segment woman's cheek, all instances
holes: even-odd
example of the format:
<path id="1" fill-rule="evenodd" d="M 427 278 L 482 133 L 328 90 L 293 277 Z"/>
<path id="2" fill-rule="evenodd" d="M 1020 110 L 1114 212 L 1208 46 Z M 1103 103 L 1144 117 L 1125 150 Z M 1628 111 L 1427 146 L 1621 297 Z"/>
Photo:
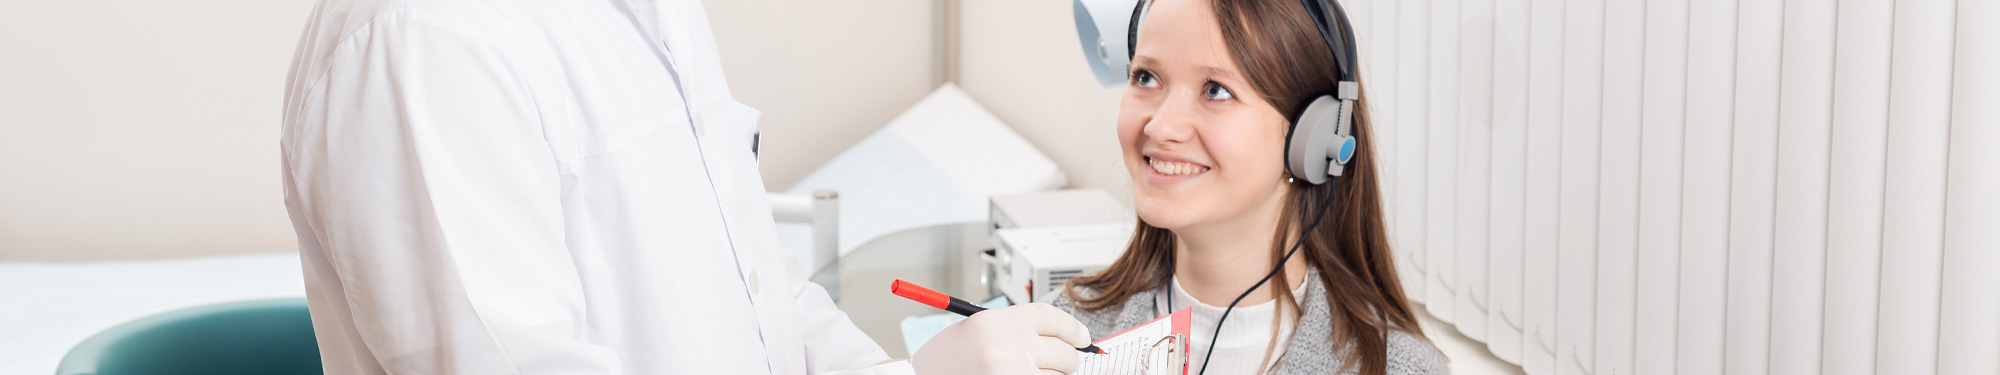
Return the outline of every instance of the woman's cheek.
<path id="1" fill-rule="evenodd" d="M 1145 160 L 1140 154 L 1143 145 L 1145 127 L 1152 114 L 1151 106 L 1142 99 L 1128 94 L 1121 104 L 1119 116 L 1116 120 L 1115 129 L 1117 139 L 1130 174 L 1135 184 L 1140 183 L 1144 177 Z"/>
<path id="2" fill-rule="evenodd" d="M 1121 146 L 1127 153 L 1136 153 L 1138 149 L 1138 139 L 1142 132 L 1143 124 L 1135 120 L 1128 120 L 1121 117 L 1116 128 L 1117 136 Z"/>
<path id="3" fill-rule="evenodd" d="M 1156 112 L 1157 106 L 1138 98 L 1128 98 L 1121 107 L 1117 121 L 1118 130 L 1122 136 L 1137 135 L 1143 133 L 1144 127 Z"/>
<path id="4" fill-rule="evenodd" d="M 1257 116 L 1250 118 L 1236 119 L 1242 124 L 1259 124 L 1255 126 L 1233 127 L 1230 132 L 1214 131 L 1210 137 L 1205 137 L 1210 151 L 1216 157 L 1222 173 L 1221 177 L 1228 180 L 1231 189 L 1241 192 L 1260 191 L 1283 180 L 1288 175 L 1285 170 L 1283 155 L 1285 148 L 1284 127 L 1288 126 L 1281 117 L 1276 118 Z"/>

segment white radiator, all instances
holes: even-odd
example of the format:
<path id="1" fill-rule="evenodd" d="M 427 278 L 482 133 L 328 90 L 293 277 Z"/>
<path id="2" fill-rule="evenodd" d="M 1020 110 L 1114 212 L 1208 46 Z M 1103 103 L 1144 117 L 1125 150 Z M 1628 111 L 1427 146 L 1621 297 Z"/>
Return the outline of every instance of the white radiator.
<path id="1" fill-rule="evenodd" d="M 1363 51 L 1362 73 L 1396 249 L 1407 290 L 1427 311 L 1531 374 L 2000 374 L 2000 0 L 1345 0 Z"/>

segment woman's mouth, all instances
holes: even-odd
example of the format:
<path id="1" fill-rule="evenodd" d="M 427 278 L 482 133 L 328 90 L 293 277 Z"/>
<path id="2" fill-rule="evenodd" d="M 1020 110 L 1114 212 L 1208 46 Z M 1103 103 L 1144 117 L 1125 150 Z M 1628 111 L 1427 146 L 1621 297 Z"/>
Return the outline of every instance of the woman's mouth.
<path id="1" fill-rule="evenodd" d="M 1183 162 L 1166 161 L 1152 158 L 1147 158 L 1147 162 L 1155 173 L 1166 176 L 1189 176 L 1203 173 L 1209 170 L 1208 167 L 1196 164 Z"/>

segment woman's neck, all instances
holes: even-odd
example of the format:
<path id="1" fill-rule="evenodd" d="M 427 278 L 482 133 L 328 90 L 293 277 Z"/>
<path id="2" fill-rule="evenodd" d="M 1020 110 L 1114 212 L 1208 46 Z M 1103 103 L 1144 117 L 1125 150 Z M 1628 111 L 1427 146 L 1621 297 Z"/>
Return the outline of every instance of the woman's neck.
<path id="1" fill-rule="evenodd" d="M 1204 304 L 1215 306 L 1226 306 L 1251 286 L 1271 272 L 1274 260 L 1270 252 L 1281 224 L 1282 198 L 1274 197 L 1273 201 L 1244 215 L 1238 220 L 1213 223 L 1196 228 L 1175 229 L 1175 276 L 1188 294 Z M 1305 262 L 1295 259 L 1286 263 L 1286 277 L 1289 285 L 1297 286 L 1308 268 Z M 1239 301 L 1238 306 L 1248 306 L 1271 300 L 1270 281 Z M 1291 238 L 1294 231 L 1288 228 L 1284 241 L 1288 248 L 1296 238 Z"/>

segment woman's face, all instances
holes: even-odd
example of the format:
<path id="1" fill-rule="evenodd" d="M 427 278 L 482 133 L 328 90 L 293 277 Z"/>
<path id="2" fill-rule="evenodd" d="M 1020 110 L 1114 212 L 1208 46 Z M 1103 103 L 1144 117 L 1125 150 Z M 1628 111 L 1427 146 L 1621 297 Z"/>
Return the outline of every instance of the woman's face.
<path id="1" fill-rule="evenodd" d="M 1282 157 L 1288 120 L 1260 96 L 1230 56 L 1207 0 L 1156 0 L 1150 8 L 1141 29 L 1118 122 L 1118 134 L 1128 171 L 1133 177 L 1135 205 L 1140 218 L 1154 226 L 1178 231 L 1235 220 L 1255 211 L 1276 210 L 1286 186 Z"/>

